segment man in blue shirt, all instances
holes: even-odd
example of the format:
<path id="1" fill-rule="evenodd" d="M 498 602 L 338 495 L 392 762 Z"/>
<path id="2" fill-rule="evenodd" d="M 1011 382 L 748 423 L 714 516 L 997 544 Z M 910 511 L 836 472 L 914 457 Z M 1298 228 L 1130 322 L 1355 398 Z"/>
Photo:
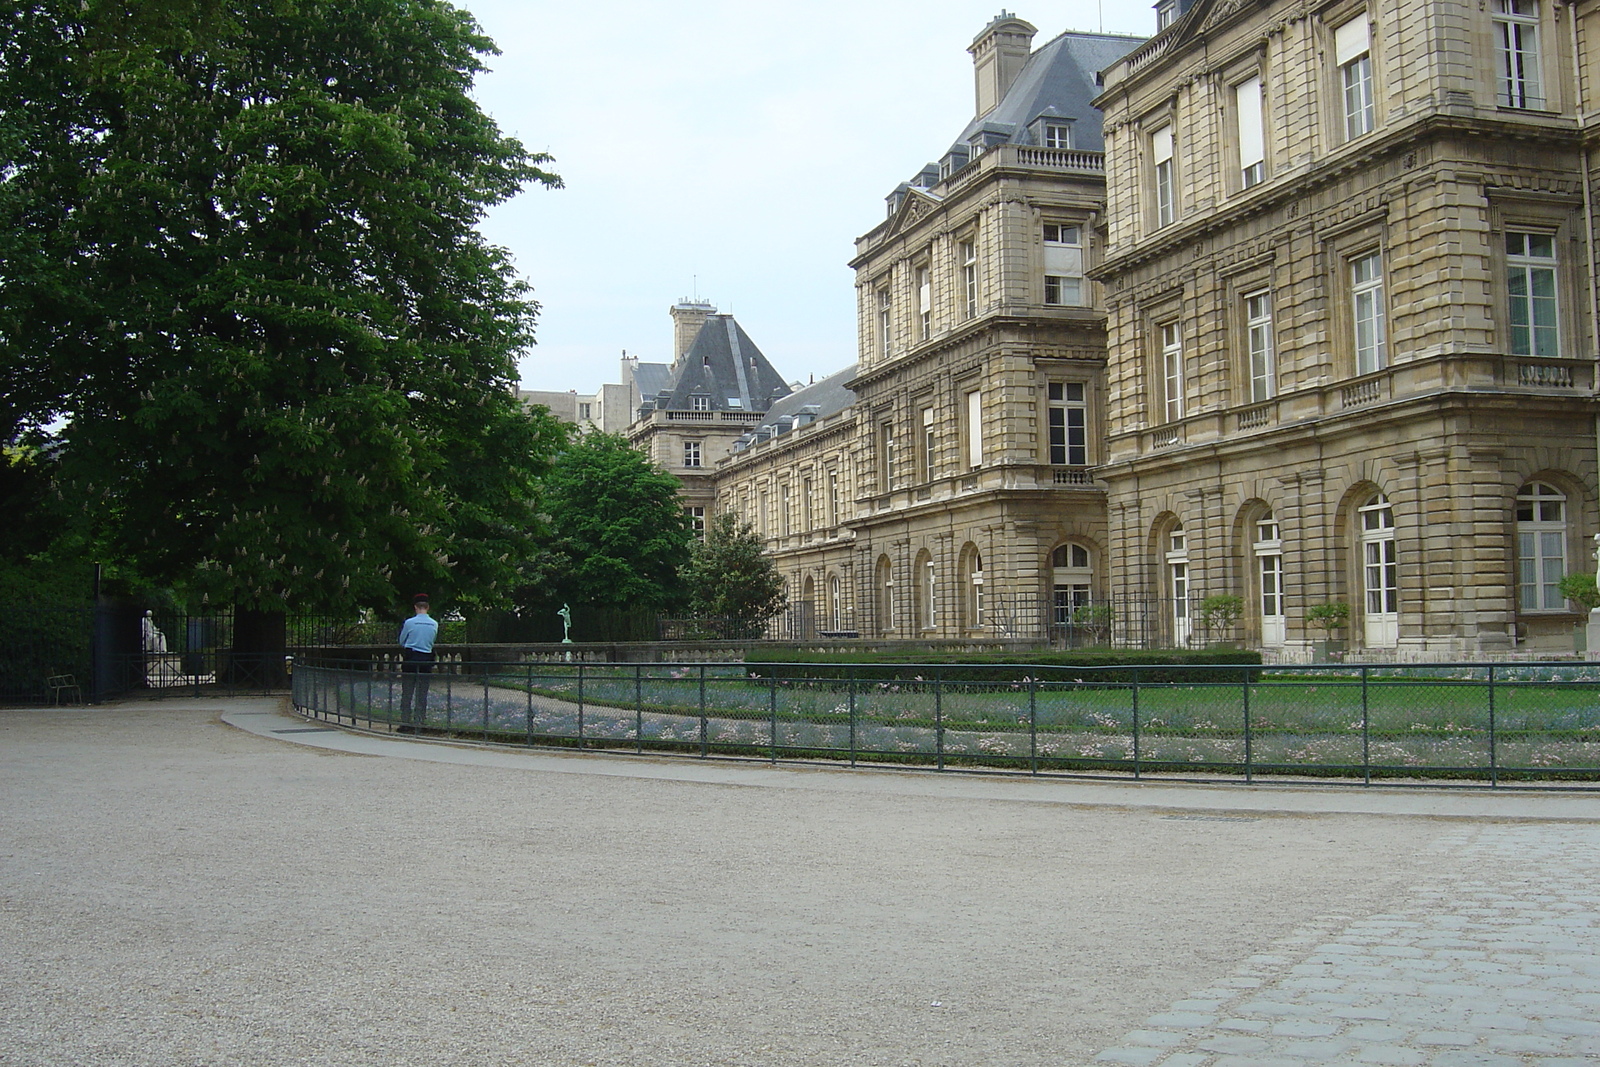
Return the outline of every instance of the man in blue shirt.
<path id="1" fill-rule="evenodd" d="M 439 624 L 429 615 L 430 605 L 427 594 L 417 594 L 413 599 L 414 615 L 405 621 L 400 630 L 399 641 L 402 651 L 401 733 L 413 733 L 425 721 L 428 694 L 435 658 L 433 650 Z M 413 721 L 413 703 L 417 712 Z"/>

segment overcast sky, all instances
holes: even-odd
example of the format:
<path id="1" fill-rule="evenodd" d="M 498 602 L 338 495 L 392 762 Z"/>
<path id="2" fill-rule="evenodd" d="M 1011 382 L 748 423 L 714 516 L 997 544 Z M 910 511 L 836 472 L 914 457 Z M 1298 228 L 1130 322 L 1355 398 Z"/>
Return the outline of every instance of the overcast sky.
<path id="1" fill-rule="evenodd" d="M 552 153 L 564 190 L 530 189 L 494 212 L 483 228 L 491 241 L 509 248 L 542 305 L 537 344 L 521 363 L 524 388 L 589 392 L 616 380 L 622 351 L 648 362 L 670 361 L 670 304 L 695 295 L 733 313 L 786 379 L 804 381 L 841 369 L 856 359 L 852 242 L 884 218 L 886 194 L 948 148 L 974 111 L 970 42 L 1001 9 L 991 0 L 924 0 L 914 5 L 848 0 L 772 4 L 718 0 L 456 0 L 470 10 L 502 50 L 478 85 L 478 99 L 504 130 L 533 150 Z M 1148 35 L 1154 32 L 1153 0 L 1025 0 L 1012 11 L 1039 28 L 1035 47 L 1067 29 Z"/>

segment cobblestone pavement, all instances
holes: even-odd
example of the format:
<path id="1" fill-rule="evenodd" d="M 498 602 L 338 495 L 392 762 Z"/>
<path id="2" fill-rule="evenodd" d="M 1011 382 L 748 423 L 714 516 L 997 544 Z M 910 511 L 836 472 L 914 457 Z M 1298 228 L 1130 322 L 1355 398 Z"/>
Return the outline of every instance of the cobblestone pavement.
<path id="1" fill-rule="evenodd" d="M 1365 916 L 1331 916 L 1303 927 L 1226 978 L 1177 1001 L 1096 1057 L 1096 1062 L 1157 1067 L 1271 1067 L 1337 1063 L 1463 1067 L 1573 1067 L 1600 1062 L 1600 831 L 1592 826 L 1522 824 L 1456 829 L 1430 846 L 1452 873 L 1425 881 L 1403 897 L 1403 906 Z"/>

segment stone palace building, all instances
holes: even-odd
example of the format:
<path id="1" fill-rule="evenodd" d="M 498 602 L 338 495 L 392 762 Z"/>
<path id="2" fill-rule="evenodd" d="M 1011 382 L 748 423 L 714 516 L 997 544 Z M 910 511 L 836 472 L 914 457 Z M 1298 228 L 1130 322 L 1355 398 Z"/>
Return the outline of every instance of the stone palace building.
<path id="1" fill-rule="evenodd" d="M 857 240 L 858 362 L 811 386 L 786 385 L 732 318 L 690 301 L 673 308 L 677 338 L 672 366 L 627 364 L 635 441 L 686 481 L 689 507 L 735 510 L 758 527 L 786 578 L 804 630 L 909 640 L 1008 638 L 1165 645 L 1236 639 L 1283 659 L 1304 659 L 1329 635 L 1374 659 L 1444 658 L 1515 650 L 1569 651 L 1579 612 L 1555 588 L 1563 574 L 1595 568 L 1589 540 L 1599 530 L 1595 227 L 1600 121 L 1600 1 L 1164 0 L 1153 39 L 1065 32 L 1035 48 L 1033 25 L 1002 12 L 974 40 L 975 113 L 942 153 L 889 195 L 885 221 Z M 1330 602 L 1348 606 L 1348 625 L 1330 632 L 1311 626 L 1306 613 Z"/>

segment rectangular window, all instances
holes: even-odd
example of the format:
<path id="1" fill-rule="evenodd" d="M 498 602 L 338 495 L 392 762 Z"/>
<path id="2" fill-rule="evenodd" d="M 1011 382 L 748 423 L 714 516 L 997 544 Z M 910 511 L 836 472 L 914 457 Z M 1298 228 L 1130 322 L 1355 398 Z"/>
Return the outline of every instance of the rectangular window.
<path id="1" fill-rule="evenodd" d="M 801 493 L 801 503 L 802 533 L 810 533 L 814 528 L 813 499 L 813 488 L 812 479 L 808 477 L 802 480 Z"/>
<path id="2" fill-rule="evenodd" d="M 685 509 L 690 519 L 691 526 L 694 536 L 700 540 L 704 540 L 705 524 L 705 507 L 692 506 Z"/>
<path id="3" fill-rule="evenodd" d="M 1244 296 L 1247 347 L 1249 360 L 1250 400 L 1257 403 L 1275 396 L 1276 388 L 1271 294 L 1266 290 Z"/>
<path id="4" fill-rule="evenodd" d="M 1538 40 L 1538 0 L 1493 0 L 1494 34 L 1497 54 L 1498 102 L 1503 106 L 1526 109 L 1545 109 L 1546 103 L 1542 86 Z"/>
<path id="5" fill-rule="evenodd" d="M 1079 225 L 1051 224 L 1043 226 L 1044 258 L 1044 303 L 1050 305 L 1084 306 L 1084 298 L 1082 229 Z"/>
<path id="6" fill-rule="evenodd" d="M 1080 382 L 1053 382 L 1048 384 L 1048 422 L 1049 462 L 1054 465 L 1086 465 L 1088 461 L 1087 452 L 1087 410 L 1085 384 Z"/>
<path id="7" fill-rule="evenodd" d="M 931 273 L 928 267 L 921 267 L 916 270 L 916 280 L 918 292 L 920 339 L 927 340 L 931 335 L 932 294 L 931 287 Z"/>
<path id="8" fill-rule="evenodd" d="M 1175 195 L 1173 165 L 1174 144 L 1171 126 L 1163 126 L 1151 135 L 1151 156 L 1154 168 L 1157 226 L 1165 226 L 1175 221 Z"/>
<path id="9" fill-rule="evenodd" d="M 1354 138 L 1375 129 L 1375 111 L 1368 20 L 1364 15 L 1337 28 L 1335 32 L 1336 57 L 1340 74 L 1344 113 L 1344 129 L 1347 140 Z"/>
<path id="10" fill-rule="evenodd" d="M 829 527 L 836 527 L 839 522 L 840 511 L 839 504 L 840 497 L 839 488 L 839 476 L 837 470 L 829 469 L 827 473 L 828 490 L 827 503 L 827 519 Z"/>
<path id="11" fill-rule="evenodd" d="M 1265 176 L 1265 164 L 1262 84 L 1259 76 L 1254 76 L 1236 86 L 1235 91 L 1239 162 L 1243 187 L 1247 188 L 1261 182 Z"/>
<path id="12" fill-rule="evenodd" d="M 922 427 L 922 447 L 921 451 L 922 473 L 924 480 L 932 480 L 937 470 L 937 444 L 935 408 L 923 408 L 921 415 Z"/>
<path id="13" fill-rule="evenodd" d="M 1176 322 L 1162 324 L 1160 331 L 1162 349 L 1161 353 L 1163 372 L 1163 400 L 1166 421 L 1176 421 L 1184 417 L 1185 407 L 1184 361 L 1180 325 Z"/>
<path id="14" fill-rule="evenodd" d="M 780 484 L 779 495 L 779 526 L 781 535 L 786 537 L 792 535 L 792 508 L 790 484 L 786 481 Z"/>
<path id="15" fill-rule="evenodd" d="M 892 339 L 892 303 L 890 289 L 886 286 L 877 291 L 879 355 L 883 358 L 889 358 Z"/>
<path id="16" fill-rule="evenodd" d="M 971 391 L 966 394 L 966 407 L 967 453 L 969 469 L 979 469 L 984 464 L 984 451 L 982 417 L 982 395 L 980 391 Z"/>
<path id="17" fill-rule="evenodd" d="M 967 241 L 959 244 L 959 254 L 965 306 L 965 313 L 967 318 L 975 317 L 978 312 L 978 273 L 975 242 Z"/>
<path id="18" fill-rule="evenodd" d="M 592 403 L 579 403 L 579 418 L 583 420 L 592 420 Z"/>
<path id="19" fill-rule="evenodd" d="M 886 491 L 894 487 L 896 475 L 896 444 L 893 424 L 886 422 L 881 424 L 879 433 L 883 490 Z"/>
<path id="20" fill-rule="evenodd" d="M 1066 125 L 1046 124 L 1044 131 L 1044 147 L 1054 149 L 1067 149 L 1071 147 L 1070 134 L 1070 127 Z"/>
<path id="21" fill-rule="evenodd" d="M 684 467 L 696 468 L 700 467 L 702 455 L 700 441 L 684 441 L 683 463 Z"/>
<path id="22" fill-rule="evenodd" d="M 691 395 L 691 410 L 696 411 L 709 411 L 711 399 L 708 395 Z"/>
<path id="23" fill-rule="evenodd" d="M 1510 231 L 1506 235 L 1506 254 L 1512 353 L 1518 355 L 1545 356 L 1554 357 L 1560 355 L 1555 240 L 1554 234 Z"/>
<path id="24" fill-rule="evenodd" d="M 1350 261 L 1351 293 L 1357 374 L 1369 374 L 1387 366 L 1386 344 L 1385 302 L 1381 253 L 1373 252 Z"/>

